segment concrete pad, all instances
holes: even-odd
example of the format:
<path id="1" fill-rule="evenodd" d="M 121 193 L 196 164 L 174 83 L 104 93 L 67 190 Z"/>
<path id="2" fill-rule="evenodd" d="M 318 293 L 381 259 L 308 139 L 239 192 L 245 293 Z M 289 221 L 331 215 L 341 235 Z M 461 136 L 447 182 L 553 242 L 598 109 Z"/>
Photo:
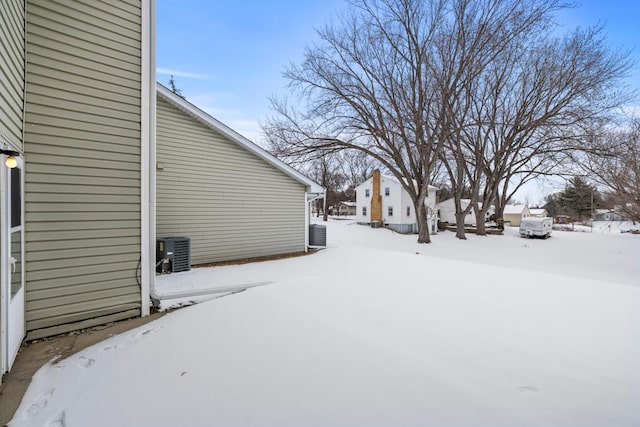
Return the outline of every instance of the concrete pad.
<path id="1" fill-rule="evenodd" d="M 33 376 L 39 368 L 54 358 L 58 361 L 63 360 L 68 357 L 87 347 L 100 342 L 110 337 L 148 323 L 161 317 L 164 313 L 157 313 L 150 316 L 111 323 L 52 337 L 40 339 L 25 343 L 21 347 L 11 370 L 3 379 L 0 389 L 0 425 L 4 426 L 12 419 L 30 383 Z"/>

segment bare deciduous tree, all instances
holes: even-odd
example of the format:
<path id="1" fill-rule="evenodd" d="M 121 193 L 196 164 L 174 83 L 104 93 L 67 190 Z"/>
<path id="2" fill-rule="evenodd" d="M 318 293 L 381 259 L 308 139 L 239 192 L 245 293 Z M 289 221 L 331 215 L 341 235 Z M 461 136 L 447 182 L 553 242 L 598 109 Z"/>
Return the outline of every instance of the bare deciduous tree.
<path id="1" fill-rule="evenodd" d="M 339 194 L 344 186 L 345 178 L 342 173 L 340 164 L 337 158 L 332 154 L 327 154 L 317 158 L 309 164 L 307 174 L 313 179 L 324 187 L 326 192 L 324 202 L 326 206 L 323 206 L 323 220 L 327 222 L 328 216 L 328 211 L 327 206 L 336 206 L 339 201 Z"/>
<path id="2" fill-rule="evenodd" d="M 484 234 L 484 220 L 487 209 L 493 204 L 500 224 L 505 204 L 522 185 L 538 176 L 556 173 L 559 164 L 576 150 L 584 150 L 584 129 L 589 129 L 593 123 L 605 120 L 615 108 L 628 99 L 628 93 L 611 89 L 630 69 L 628 55 L 623 52 L 611 52 L 606 48 L 600 28 L 582 29 L 557 39 L 529 34 L 503 51 L 486 69 L 469 94 L 470 114 L 458 109 L 461 130 L 456 152 L 459 168 L 464 168 L 466 183 L 476 192 L 476 198 L 472 193 L 472 203 L 477 216 L 478 234 Z"/>
<path id="3" fill-rule="evenodd" d="M 351 0 L 352 10 L 318 32 L 322 42 L 307 49 L 303 63 L 291 65 L 284 74 L 300 101 L 291 106 L 284 100 L 272 100 L 273 115 L 263 129 L 273 146 L 290 156 L 311 159 L 347 149 L 358 150 L 373 158 L 399 180 L 412 199 L 417 216 L 419 243 L 430 243 L 425 202 L 432 175 L 440 163 L 446 166 L 458 203 L 461 193 L 457 186 L 470 187 L 474 206 L 484 225 L 484 212 L 493 202 L 500 219 L 504 205 L 514 191 L 526 180 L 546 171 L 562 150 L 567 150 L 581 124 L 619 104 L 620 97 L 611 96 L 611 86 L 629 69 L 628 56 L 608 52 L 596 28 L 577 32 L 563 39 L 549 38 L 554 12 L 568 5 L 561 0 Z M 458 237 L 464 238 L 464 228 L 459 225 Z M 460 223 L 466 215 L 461 211 L 457 216 Z"/>
<path id="4" fill-rule="evenodd" d="M 378 163 L 364 152 L 357 150 L 344 150 L 340 152 L 340 162 L 342 170 L 349 187 L 354 188 L 361 184 L 372 175 L 373 171 L 379 168 Z"/>
<path id="5" fill-rule="evenodd" d="M 468 62 L 458 82 L 460 88 L 453 99 L 455 103 L 449 110 L 452 116 L 448 123 L 452 126 L 441 157 L 446 166 L 451 181 L 456 209 L 457 237 L 464 239 L 464 219 L 470 210 L 475 209 L 477 234 L 485 234 L 484 225 L 486 213 L 496 195 L 495 186 L 505 179 L 500 173 L 491 173 L 492 158 L 487 158 L 489 153 L 495 152 L 496 132 L 501 125 L 509 124 L 506 117 L 500 117 L 508 109 L 506 97 L 510 95 L 507 88 L 515 83 L 518 77 L 516 71 L 523 66 L 523 52 L 551 27 L 554 12 L 569 5 L 558 0 L 542 0 L 522 2 L 512 1 L 463 2 L 466 8 L 461 32 L 454 35 L 457 57 Z M 461 201 L 462 193 L 467 187 L 471 190 L 471 202 L 463 210 Z M 480 43 L 475 48 L 467 49 L 474 40 Z"/>
<path id="6" fill-rule="evenodd" d="M 418 242 L 430 243 L 424 200 L 428 193 L 429 178 L 443 130 L 442 122 L 434 125 L 432 117 L 438 117 L 439 104 L 434 98 L 442 92 L 435 89 L 439 83 L 429 76 L 430 62 L 439 23 L 445 20 L 445 1 L 395 0 L 360 0 L 352 2 L 352 12 L 338 19 L 338 25 L 328 25 L 319 32 L 323 44 L 308 48 L 302 65 L 292 65 L 285 74 L 293 89 L 297 89 L 307 102 L 304 112 L 297 112 L 283 101 L 274 100 L 272 104 L 277 115 L 269 120 L 265 128 L 268 140 L 275 145 L 286 144 L 289 153 L 295 155 L 309 155 L 317 151 L 360 150 L 375 159 L 395 176 L 412 197 L 418 218 L 419 230 Z"/>
<path id="7" fill-rule="evenodd" d="M 616 206 L 616 210 L 635 222 L 640 222 L 640 117 L 633 117 L 620 127 L 615 129 L 605 129 L 595 135 L 590 146 L 592 149 L 579 165 L 587 170 L 589 177 L 603 188 L 609 191 L 608 200 Z"/>

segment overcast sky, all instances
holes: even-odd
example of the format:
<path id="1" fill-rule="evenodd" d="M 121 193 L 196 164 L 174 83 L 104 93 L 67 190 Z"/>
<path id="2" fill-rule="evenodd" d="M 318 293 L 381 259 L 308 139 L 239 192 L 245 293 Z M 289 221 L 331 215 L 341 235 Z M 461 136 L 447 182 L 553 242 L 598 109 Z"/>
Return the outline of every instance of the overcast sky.
<path id="1" fill-rule="evenodd" d="M 260 125 L 268 114 L 268 97 L 287 95 L 286 81 L 282 77 L 282 71 L 291 62 L 299 63 L 303 57 L 304 47 L 317 40 L 315 29 L 320 27 L 347 6 L 345 0 L 242 0 L 238 1 L 220 0 L 157 0 L 157 81 L 166 85 L 171 74 L 187 99 L 216 118 L 257 143 L 262 139 Z M 583 0 L 578 8 L 563 11 L 558 18 L 568 29 L 578 26 L 588 26 L 600 23 L 605 24 L 605 33 L 612 46 L 632 50 L 638 64 L 630 81 L 633 86 L 640 89 L 640 0 Z M 539 198 L 539 191 L 532 190 L 531 199 Z"/>

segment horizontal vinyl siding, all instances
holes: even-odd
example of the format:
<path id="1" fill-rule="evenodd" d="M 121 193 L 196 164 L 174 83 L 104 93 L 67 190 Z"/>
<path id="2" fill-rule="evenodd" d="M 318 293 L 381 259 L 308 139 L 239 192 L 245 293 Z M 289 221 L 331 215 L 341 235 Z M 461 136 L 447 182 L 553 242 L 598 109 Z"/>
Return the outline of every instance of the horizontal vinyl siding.
<path id="1" fill-rule="evenodd" d="M 140 290 L 137 280 L 140 250 L 141 63 L 141 13 L 139 0 L 96 2 L 90 0 L 74 1 L 43 1 L 27 0 L 27 100 L 25 144 L 26 160 L 26 313 L 28 337 L 33 338 L 99 324 L 111 319 L 127 318 L 140 314 Z"/>
<path id="2" fill-rule="evenodd" d="M 192 263 L 197 264 L 298 252 L 305 250 L 305 212 L 304 199 L 305 187 L 267 162 L 169 104 L 158 97 L 157 114 L 157 160 L 164 168 L 157 171 L 157 237 L 184 236 L 191 238 Z"/>
<path id="3" fill-rule="evenodd" d="M 24 21 L 25 12 L 23 0 L 1 0 L 0 5 L 0 135 L 13 144 L 17 148 L 22 149 L 24 91 L 25 34 Z"/>

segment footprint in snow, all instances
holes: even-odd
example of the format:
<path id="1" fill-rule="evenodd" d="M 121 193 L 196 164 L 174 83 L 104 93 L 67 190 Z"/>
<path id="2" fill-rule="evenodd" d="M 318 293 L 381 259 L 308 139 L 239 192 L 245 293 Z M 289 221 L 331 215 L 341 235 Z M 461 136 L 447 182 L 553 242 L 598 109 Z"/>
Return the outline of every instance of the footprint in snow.
<path id="1" fill-rule="evenodd" d="M 79 360 L 79 363 L 81 367 L 87 368 L 91 367 L 95 362 L 95 359 L 91 358 L 88 358 L 84 356 L 81 356 Z"/>
<path id="2" fill-rule="evenodd" d="M 103 348 L 103 352 L 104 351 L 118 350 L 124 347 L 123 345 L 119 344 L 115 344 Z"/>
<path id="3" fill-rule="evenodd" d="M 66 415 L 64 411 L 59 414 L 50 422 L 49 421 L 48 427 L 64 427 L 66 426 L 65 421 Z"/>
<path id="4" fill-rule="evenodd" d="M 160 328 L 152 328 L 150 329 L 146 329 L 144 330 L 130 335 L 127 340 L 128 342 L 133 343 L 137 342 L 145 335 L 151 334 L 152 333 L 158 330 Z"/>
<path id="5" fill-rule="evenodd" d="M 28 417 L 35 417 L 47 406 L 49 398 L 53 395 L 55 389 L 51 389 L 46 392 L 40 394 L 36 397 L 34 401 L 28 408 L 26 412 Z"/>

